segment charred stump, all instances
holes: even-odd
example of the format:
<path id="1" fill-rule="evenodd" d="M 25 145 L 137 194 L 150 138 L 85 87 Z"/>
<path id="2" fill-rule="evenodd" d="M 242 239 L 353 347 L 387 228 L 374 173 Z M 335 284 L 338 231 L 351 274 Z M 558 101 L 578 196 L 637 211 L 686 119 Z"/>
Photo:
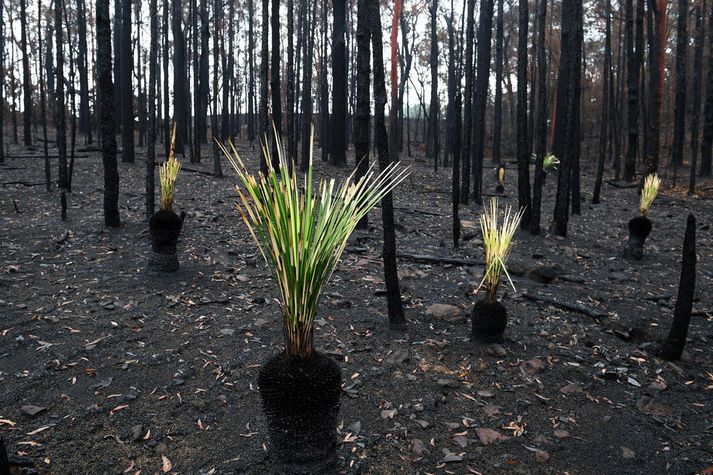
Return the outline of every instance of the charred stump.
<path id="1" fill-rule="evenodd" d="M 629 236 L 624 247 L 624 257 L 636 260 L 641 260 L 643 257 L 643 249 L 644 243 L 651 231 L 652 227 L 652 223 L 646 216 L 638 216 L 631 219 L 628 224 Z"/>
<path id="2" fill-rule="evenodd" d="M 696 254 L 695 233 L 696 220 L 694 214 L 689 214 L 685 234 L 683 245 L 681 271 L 678 294 L 674 311 L 674 316 L 670 331 L 659 352 L 661 358 L 672 361 L 680 359 L 685 345 L 691 316 L 695 289 Z"/>
<path id="3" fill-rule="evenodd" d="M 152 256 L 149 264 L 152 269 L 162 272 L 174 272 L 178 270 L 179 266 L 179 261 L 177 255 L 177 242 L 181 232 L 186 213 L 182 212 L 180 216 L 172 211 L 161 209 L 149 219 L 149 226 L 152 243 Z"/>

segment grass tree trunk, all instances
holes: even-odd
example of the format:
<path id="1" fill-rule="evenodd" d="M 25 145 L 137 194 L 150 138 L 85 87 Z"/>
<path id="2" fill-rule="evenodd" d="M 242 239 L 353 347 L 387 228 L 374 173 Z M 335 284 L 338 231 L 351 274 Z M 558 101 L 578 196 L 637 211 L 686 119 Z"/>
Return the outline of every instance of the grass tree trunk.
<path id="1" fill-rule="evenodd" d="M 383 45 L 379 3 L 379 0 L 368 0 L 370 4 L 371 33 L 373 56 L 375 119 L 375 140 L 377 144 L 379 165 L 381 170 L 385 169 L 390 163 L 388 140 L 385 119 L 385 107 L 387 100 L 383 54 Z M 391 328 L 401 330 L 405 328 L 405 320 L 399 286 L 396 257 L 396 247 L 394 213 L 392 193 L 391 192 L 382 199 L 382 216 L 384 235 L 383 257 L 389 322 Z"/>
<path id="2" fill-rule="evenodd" d="M 519 9 L 518 49 L 517 75 L 517 152 L 518 174 L 518 207 L 524 210 L 521 222 L 521 227 L 526 230 L 530 224 L 531 214 L 529 164 L 527 132 L 527 46 L 529 17 L 528 0 L 519 0 Z"/>
<path id="3" fill-rule="evenodd" d="M 605 7 L 605 19 L 606 23 L 605 32 L 605 43 L 604 58 L 602 74 L 602 99 L 601 118 L 598 147 L 598 157 L 596 177 L 592 200 L 592 204 L 596 204 L 600 203 L 600 197 L 607 146 L 609 119 L 609 73 L 611 66 L 611 0 L 606 0 Z"/>
<path id="4" fill-rule="evenodd" d="M 115 227 L 120 226 L 120 219 L 118 206 L 119 186 L 119 178 L 117 162 L 117 148 L 115 132 L 114 99 L 114 88 L 112 81 L 111 29 L 109 9 L 109 0 L 96 0 L 97 56 L 97 76 L 100 122 L 100 130 L 102 157 L 104 172 L 104 222 L 106 226 Z"/>
<path id="5" fill-rule="evenodd" d="M 369 0 L 358 0 L 357 11 L 357 22 L 356 43 L 357 47 L 356 62 L 357 66 L 356 87 L 356 108 L 354 120 L 354 145 L 356 165 L 356 181 L 367 174 L 369 166 L 370 128 L 370 77 L 371 73 L 370 64 L 370 57 Z M 359 221 L 357 228 L 362 229 L 368 229 L 368 214 Z"/>
<path id="6" fill-rule="evenodd" d="M 687 70 L 688 34 L 687 30 L 688 12 L 688 0 L 679 0 L 678 5 L 678 9 L 675 69 L 675 94 L 674 117 L 674 128 L 672 148 L 671 163 L 674 167 L 683 166 L 683 154 L 685 135 L 685 124 L 687 93 Z"/>
<path id="7" fill-rule="evenodd" d="M 132 163 L 135 161 L 134 152 L 134 133 L 133 124 L 134 120 L 133 101 L 132 75 L 133 71 L 133 60 L 131 38 L 131 10 L 132 0 L 122 0 L 121 60 L 121 95 L 122 141 L 122 161 Z"/>
<path id="8" fill-rule="evenodd" d="M 680 359 L 685 345 L 691 316 L 695 290 L 696 258 L 696 220 L 693 214 L 688 215 L 683 245 L 681 271 L 677 298 L 675 306 L 673 320 L 668 337 L 664 342 L 660 351 L 660 356 L 666 360 L 673 361 Z"/>
<path id="9" fill-rule="evenodd" d="M 546 151 L 547 132 L 547 53 L 545 40 L 547 9 L 547 0 L 539 0 L 538 4 L 537 19 L 538 30 L 537 35 L 537 70 L 538 74 L 537 83 L 537 129 L 535 135 L 535 148 L 536 158 L 534 183 L 532 201 L 532 212 L 530 218 L 530 230 L 533 235 L 539 235 L 541 231 L 541 210 L 544 175 L 543 164 Z"/>
<path id="10" fill-rule="evenodd" d="M 32 123 L 32 90 L 29 55 L 27 41 L 27 17 L 26 6 L 27 0 L 20 0 L 21 45 L 22 55 L 23 83 L 23 137 L 25 146 L 32 146 L 32 140 L 31 129 Z"/>

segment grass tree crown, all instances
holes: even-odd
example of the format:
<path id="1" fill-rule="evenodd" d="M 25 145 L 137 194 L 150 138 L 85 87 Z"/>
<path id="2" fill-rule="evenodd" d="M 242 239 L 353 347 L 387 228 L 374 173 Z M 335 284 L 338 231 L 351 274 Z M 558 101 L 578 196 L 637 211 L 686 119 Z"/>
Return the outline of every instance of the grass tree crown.
<path id="1" fill-rule="evenodd" d="M 543 170 L 546 171 L 555 170 L 560 165 L 560 161 L 555 155 L 551 153 L 547 153 L 544 157 L 543 162 Z"/>
<path id="2" fill-rule="evenodd" d="M 175 189 L 175 183 L 182 164 L 175 159 L 176 128 L 176 124 L 174 121 L 171 141 L 168 158 L 160 167 L 159 171 L 161 190 L 161 210 L 172 211 L 173 196 Z"/>
<path id="3" fill-rule="evenodd" d="M 239 196 L 238 209 L 253 238 L 272 272 L 282 298 L 280 302 L 286 343 L 285 350 L 288 357 L 309 357 L 313 350 L 313 327 L 320 296 L 324 286 L 335 269 L 351 235 L 360 219 L 408 176 L 408 169 L 393 163 L 376 176 L 371 166 L 366 175 L 355 181 L 353 173 L 338 186 L 333 179 L 323 179 L 313 189 L 312 142 L 310 140 L 310 161 L 300 190 L 295 166 L 291 167 L 277 135 L 278 167 L 273 167 L 268 147 L 262 146 L 268 168 L 266 175 L 261 172 L 256 176 L 249 172 L 233 145 L 222 150 L 235 170 L 242 185 L 235 187 Z"/>
<path id="4" fill-rule="evenodd" d="M 501 279 L 502 274 L 505 274 L 514 290 L 515 288 L 507 271 L 506 263 L 512 249 L 513 237 L 520 224 L 524 212 L 524 208 L 513 214 L 511 206 L 506 206 L 503 213 L 502 221 L 499 221 L 499 208 L 497 198 L 492 198 L 479 218 L 485 250 L 485 267 L 484 276 L 475 293 L 484 287 L 486 291 L 486 301 L 493 304 L 496 300 L 496 295 Z"/>
<path id="5" fill-rule="evenodd" d="M 641 216 L 646 216 L 650 208 L 658 193 L 661 181 L 657 174 L 653 173 L 645 177 L 640 197 L 640 212 Z"/>

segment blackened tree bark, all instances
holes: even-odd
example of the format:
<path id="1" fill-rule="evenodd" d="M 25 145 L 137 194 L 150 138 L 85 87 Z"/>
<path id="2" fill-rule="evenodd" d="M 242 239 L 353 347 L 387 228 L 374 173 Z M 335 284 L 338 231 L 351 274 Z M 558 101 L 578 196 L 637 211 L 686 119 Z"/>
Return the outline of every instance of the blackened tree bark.
<path id="1" fill-rule="evenodd" d="M 146 187 L 146 218 L 148 221 L 155 211 L 155 148 L 157 131 L 156 108 L 157 68 L 158 42 L 158 14 L 151 14 L 150 19 L 149 73 L 148 96 L 148 125 L 147 148 L 146 175 L 145 185 Z M 157 12 L 157 0 L 150 0 L 150 12 Z"/>
<path id="2" fill-rule="evenodd" d="M 62 45 L 64 45 L 62 21 L 63 0 L 55 0 L 55 28 L 57 49 L 56 54 L 56 66 L 55 70 L 56 78 L 56 122 L 58 154 L 59 174 L 59 187 L 63 194 L 68 190 L 69 184 L 69 180 L 67 160 L 65 95 L 64 86 L 65 79 L 64 74 L 64 53 Z M 66 213 L 66 202 L 63 200 L 62 214 L 64 220 Z"/>
<path id="3" fill-rule="evenodd" d="M 596 204 L 600 203 L 600 196 L 603 177 L 603 173 L 606 156 L 610 108 L 609 101 L 609 78 L 611 66 L 611 0 L 605 0 L 605 42 L 604 59 L 602 73 L 602 93 L 601 118 L 598 147 L 598 157 L 597 170 L 592 200 L 592 204 Z"/>
<path id="4" fill-rule="evenodd" d="M 642 51 L 635 51 L 634 46 L 634 5 L 633 0 L 626 0 L 625 5 L 625 18 L 626 30 L 625 37 L 627 57 L 627 87 L 628 93 L 627 122 L 628 138 L 624 169 L 623 179 L 628 182 L 634 181 L 636 174 L 636 161 L 638 145 L 639 131 L 638 117 L 639 115 L 639 74 L 641 62 Z"/>
<path id="5" fill-rule="evenodd" d="M 691 127 L 691 165 L 690 170 L 688 194 L 693 195 L 695 191 L 698 150 L 698 145 L 701 110 L 701 105 L 702 65 L 702 59 L 705 40 L 704 15 L 706 4 L 706 0 L 700 0 L 696 7 L 695 13 L 696 21 L 696 30 L 695 49 L 693 71 L 698 72 L 693 78 L 693 117 Z"/>
<path id="6" fill-rule="evenodd" d="M 301 11 L 307 10 L 307 21 L 304 22 L 304 26 L 308 43 L 305 49 L 305 54 L 303 64 L 302 111 L 304 117 L 301 121 L 301 169 L 306 170 L 311 162 L 312 158 L 313 135 L 314 129 L 312 119 L 313 114 L 312 91 L 312 68 L 315 37 L 316 6 L 314 2 L 310 2 L 303 0 Z"/>
<path id="7" fill-rule="evenodd" d="M 253 0 L 248 0 L 248 76 L 248 100 L 247 123 L 247 138 L 251 144 L 255 138 L 255 91 L 254 50 L 255 46 L 254 35 L 254 4 Z"/>
<path id="8" fill-rule="evenodd" d="M 541 214 L 542 192 L 544 175 L 543 164 L 546 151 L 547 137 L 547 53 L 545 40 L 547 11 L 547 0 L 539 0 L 537 14 L 537 70 L 538 74 L 537 91 L 537 114 L 535 139 L 535 150 L 536 158 L 534 184 L 532 202 L 532 211 L 530 219 L 530 230 L 533 235 L 539 235 L 541 231 Z"/>
<path id="9" fill-rule="evenodd" d="M 321 157 L 322 161 L 328 161 L 330 148 L 329 111 L 328 89 L 327 66 L 327 62 L 326 58 L 328 57 L 327 46 L 328 17 L 327 13 L 329 0 L 322 0 L 321 5 L 320 44 L 319 80 L 320 128 L 319 138 L 321 149 Z"/>
<path id="10" fill-rule="evenodd" d="M 494 106 L 494 123 L 493 136 L 492 163 L 500 164 L 501 160 L 502 119 L 502 93 L 503 71 L 504 20 L 503 16 L 504 0 L 498 0 L 498 13 L 496 25 L 496 53 L 495 64 L 496 72 Z"/>
<path id="11" fill-rule="evenodd" d="M 193 98 L 195 112 L 194 123 L 193 152 L 191 157 L 193 162 L 201 162 L 201 145 L 207 142 L 207 118 L 209 83 L 209 33 L 210 29 L 207 6 L 207 0 L 201 0 L 198 12 L 194 12 L 194 29 L 198 30 L 197 24 L 198 24 L 197 18 L 200 18 L 200 31 L 195 31 L 193 39 L 194 49 L 194 100 Z M 196 47 L 197 41 L 200 36 L 200 49 Z"/>
<path id="12" fill-rule="evenodd" d="M 524 210 L 521 223 L 522 229 L 527 229 L 530 225 L 531 213 L 529 167 L 529 153 L 527 126 L 527 68 L 528 56 L 527 46 L 529 15 L 528 0 L 519 0 L 519 7 L 518 45 L 517 80 L 517 152 L 518 174 L 518 207 Z"/>
<path id="13" fill-rule="evenodd" d="M 97 42 L 97 72 L 102 156 L 104 172 L 104 221 L 106 226 L 117 227 L 121 224 L 118 206 L 119 188 L 119 178 L 117 162 L 117 147 L 115 133 L 114 100 L 113 102 L 114 90 L 112 82 L 112 64 L 111 39 L 109 7 L 109 0 L 97 0 L 96 4 Z"/>
<path id="14" fill-rule="evenodd" d="M 32 146 L 32 137 L 31 133 L 32 119 L 32 90 L 29 54 L 27 46 L 27 21 L 26 4 L 27 0 L 20 0 L 21 43 L 22 57 L 23 81 L 23 137 L 25 146 Z"/>
<path id="15" fill-rule="evenodd" d="M 147 74 L 145 66 L 146 57 L 142 57 L 141 23 L 141 0 L 135 0 L 135 6 L 134 10 L 135 14 L 136 30 L 136 74 L 137 80 L 136 84 L 137 90 L 137 95 L 136 114 L 138 121 L 138 147 L 145 147 L 146 131 L 146 78 Z"/>
<path id="16" fill-rule="evenodd" d="M 121 73 L 122 28 L 121 24 L 122 20 L 122 0 L 114 0 L 114 21 L 113 44 L 113 59 L 114 63 L 113 67 L 114 91 L 114 97 L 115 107 L 114 111 L 115 121 L 116 128 L 121 128 L 122 117 L 121 116 L 122 112 L 121 101 L 122 97 L 121 90 L 121 84 L 122 80 Z"/>
<path id="17" fill-rule="evenodd" d="M 218 79 L 220 40 L 224 33 L 220 31 L 222 19 L 222 0 L 214 0 L 213 16 L 214 16 L 213 53 L 213 83 L 212 100 L 213 98 L 212 112 L 211 131 L 213 147 L 213 175 L 217 177 L 222 177 L 222 169 L 220 159 L 220 153 L 218 143 L 221 139 L 219 135 L 218 116 Z"/>
<path id="18" fill-rule="evenodd" d="M 173 62 L 174 70 L 174 104 L 174 115 L 176 123 L 176 140 L 175 147 L 176 153 L 184 154 L 184 142 L 188 136 L 188 100 L 183 99 L 188 97 L 188 85 L 186 61 L 186 53 L 185 40 L 183 31 L 182 18 L 183 13 L 182 6 L 182 0 L 173 0 L 172 7 L 172 30 L 174 42 Z"/>
<path id="19" fill-rule="evenodd" d="M 482 0 L 480 4 L 480 16 L 477 47 L 477 74 L 475 88 L 473 111 L 474 118 L 473 143 L 473 166 L 472 170 L 473 178 L 473 198 L 476 204 L 482 204 L 482 176 L 485 139 L 485 126 L 487 99 L 489 84 L 491 56 L 491 47 L 494 0 Z M 523 217 L 523 223 L 528 220 L 530 211 L 528 205 L 527 218 Z M 525 40 L 525 55 L 527 46 Z M 529 195 L 527 201 L 529 206 Z"/>
<path id="20" fill-rule="evenodd" d="M 43 53 L 42 17 L 41 13 L 38 17 L 38 53 L 39 66 L 38 71 L 39 75 L 40 111 L 40 118 L 43 135 L 43 144 L 44 166 L 46 188 L 47 192 L 51 192 L 51 168 L 48 150 L 47 117 L 46 94 L 44 77 L 43 58 Z M 3 114 L 2 87 L 0 87 L 0 131 L 4 130 L 2 126 L 3 122 L 2 118 Z M 4 77 L 2 67 L 3 62 L 2 57 L 3 55 L 2 46 L 0 46 L 0 78 Z M 4 133 L 0 133 L 0 163 L 2 163 L 3 147 L 3 137 Z M 2 34 L 2 19 L 0 19 L 0 42 L 4 43 L 4 38 Z M 42 12 L 42 0 L 38 0 L 38 12 Z M 51 42 L 51 37 L 47 39 Z"/>
<path id="21" fill-rule="evenodd" d="M 289 158 L 293 163 L 296 159 L 296 142 L 294 122 L 295 96 L 295 74 L 294 27 L 294 0 L 288 0 L 287 11 L 287 48 L 286 97 L 286 118 L 287 140 L 287 149 Z"/>
<path id="22" fill-rule="evenodd" d="M 454 248 L 459 248 L 461 225 L 459 217 L 460 191 L 460 165 L 461 143 L 461 98 L 459 85 L 460 81 L 460 73 L 456 66 L 457 58 L 455 43 L 454 18 L 453 4 L 451 0 L 451 12 L 450 17 L 446 17 L 448 30 L 448 49 L 449 53 L 448 74 L 448 97 L 447 128 L 448 139 L 447 154 L 451 154 L 452 162 L 452 229 Z"/>
<path id="23" fill-rule="evenodd" d="M 280 51 L 280 21 L 279 14 L 280 0 L 272 0 L 271 33 L 272 31 L 272 52 L 271 57 L 270 80 L 272 104 L 272 122 L 278 137 L 282 138 L 282 116 L 281 93 L 280 64 L 281 66 Z M 275 165 L 277 165 L 277 149 L 274 145 L 272 157 Z"/>
<path id="24" fill-rule="evenodd" d="M 371 72 L 370 65 L 370 59 L 369 0 L 358 0 L 356 41 L 357 47 L 356 61 L 357 65 L 356 88 L 356 108 L 354 122 L 354 146 L 356 165 L 356 181 L 367 174 L 369 166 L 370 132 L 370 76 Z M 368 216 L 364 216 L 356 226 L 360 229 L 368 229 Z"/>
<path id="25" fill-rule="evenodd" d="M 692 310 L 695 292 L 696 256 L 696 220 L 693 214 L 688 215 L 683 245 L 681 271 L 677 298 L 674 310 L 673 320 L 669 334 L 662 346 L 659 356 L 666 360 L 673 361 L 680 359 L 685 346 Z"/>
<path id="26" fill-rule="evenodd" d="M 470 193 L 470 178 L 472 159 L 472 139 L 473 121 L 472 102 L 473 80 L 473 55 L 474 33 L 474 16 L 475 0 L 467 0 L 467 13 L 465 45 L 465 79 L 463 149 L 463 155 L 462 182 L 460 195 L 461 203 L 468 204 L 468 200 Z"/>
<path id="27" fill-rule="evenodd" d="M 133 60 L 131 40 L 131 10 L 132 0 L 122 0 L 122 19 L 121 48 L 121 109 L 122 127 L 122 162 L 134 163 L 134 135 L 133 124 L 134 120 L 133 101 L 132 75 L 133 69 Z"/>
<path id="28" fill-rule="evenodd" d="M 375 129 L 375 140 L 377 144 L 379 165 L 381 170 L 385 169 L 390 162 L 387 133 L 385 119 L 385 107 L 387 99 L 383 53 L 382 31 L 378 0 L 368 0 L 370 5 L 372 51 L 374 77 Z M 395 228 L 392 193 L 388 193 L 382 200 L 382 218 L 384 234 L 384 244 L 383 248 L 384 268 L 389 324 L 392 329 L 403 330 L 406 324 L 403 309 L 403 305 L 400 293 L 396 257 L 396 251 Z"/>
<path id="29" fill-rule="evenodd" d="M 439 146 L 439 132 L 438 121 L 439 115 L 438 82 L 438 64 L 439 60 L 438 55 L 437 19 L 438 13 L 438 0 L 433 0 L 430 8 L 431 14 L 430 62 L 431 80 L 428 132 L 427 157 L 433 160 L 435 172 L 438 168 Z"/>
<path id="30" fill-rule="evenodd" d="M 646 160 L 646 172 L 642 179 L 648 174 L 656 173 L 658 169 L 660 149 L 660 135 L 662 114 L 666 48 L 667 13 L 666 8 L 667 0 L 648 0 L 649 10 L 649 17 L 653 16 L 653 24 L 649 32 L 649 60 L 650 78 L 649 111 L 648 156 Z"/>
<path id="31" fill-rule="evenodd" d="M 5 70 L 4 66 L 5 50 L 5 32 L 4 15 L 0 14 L 0 78 L 2 78 L 0 86 L 0 163 L 5 163 L 4 140 L 4 113 L 6 105 L 6 101 L 4 93 L 4 86 Z"/>
<path id="32" fill-rule="evenodd" d="M 680 166 L 683 164 L 683 153 L 685 134 L 685 125 L 687 85 L 687 64 L 688 34 L 687 30 L 688 12 L 688 0 L 679 0 L 678 5 L 676 52 L 675 96 L 674 115 L 674 127 L 672 147 L 671 165 Z"/>
<path id="33" fill-rule="evenodd" d="M 580 110 L 582 47 L 583 38 L 582 17 L 582 0 L 563 0 L 562 7 L 561 52 L 557 88 L 557 119 L 553 149 L 555 154 L 560 160 L 560 166 L 554 214 L 551 230 L 556 235 L 566 237 L 569 212 L 571 174 L 571 164 L 580 154 Z"/>
<path id="34" fill-rule="evenodd" d="M 704 122 L 701 147 L 701 159 L 700 176 L 709 176 L 712 174 L 713 138 L 713 9 L 709 9 L 709 28 L 708 67 L 707 84 L 707 88 L 704 111 Z"/>
<path id="35" fill-rule="evenodd" d="M 334 0 L 333 4 L 334 12 L 332 51 L 332 74 L 333 78 L 332 99 L 332 118 L 330 131 L 331 145 L 330 150 L 331 164 L 342 167 L 347 166 L 346 155 L 347 140 L 346 136 L 347 96 L 347 68 L 345 39 L 346 21 L 346 0 Z"/>
<path id="36" fill-rule="evenodd" d="M 259 113 L 258 140 L 266 146 L 268 145 L 268 134 L 270 133 L 268 111 L 268 82 L 269 40 L 269 0 L 262 0 L 262 18 L 261 49 L 260 82 L 260 98 Z M 265 160 L 264 154 L 261 154 L 261 169 L 265 174 L 267 171 L 267 164 Z"/>
<path id="37" fill-rule="evenodd" d="M 93 143 L 92 130 L 90 121 L 89 100 L 88 67 L 87 32 L 86 3 L 85 0 L 77 0 L 78 55 L 77 59 L 80 83 L 79 127 L 80 133 L 84 134 L 87 143 Z"/>
<path id="38" fill-rule="evenodd" d="M 168 80 L 169 72 L 169 50 L 168 46 L 169 42 L 169 0 L 163 0 L 163 33 L 162 37 L 163 43 L 162 47 L 163 51 L 163 92 L 164 116 L 165 120 L 163 134 L 164 132 L 164 155 L 167 157 L 169 153 L 170 143 L 171 124 L 172 122 L 169 118 L 169 84 Z"/>
<path id="39" fill-rule="evenodd" d="M 228 49 L 225 48 L 225 38 L 223 35 L 223 46 L 221 49 L 221 60 L 223 72 L 222 77 L 222 94 L 221 131 L 220 138 L 223 141 L 232 137 L 231 115 L 229 107 L 230 99 L 230 92 L 233 87 L 233 69 L 234 63 L 232 51 L 233 51 L 234 19 L 235 2 L 231 1 L 228 10 Z"/>

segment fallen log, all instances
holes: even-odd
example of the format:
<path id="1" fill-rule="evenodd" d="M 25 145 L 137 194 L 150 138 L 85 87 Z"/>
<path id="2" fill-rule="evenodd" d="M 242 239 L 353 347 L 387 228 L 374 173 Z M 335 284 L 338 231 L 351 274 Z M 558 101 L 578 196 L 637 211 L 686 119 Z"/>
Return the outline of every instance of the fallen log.
<path id="1" fill-rule="evenodd" d="M 562 301 L 553 297 L 545 296 L 537 296 L 527 293 L 522 293 L 522 297 L 535 301 L 538 301 L 556 306 L 579 313 L 583 314 L 592 318 L 607 318 L 609 315 L 605 312 L 581 304 Z"/>

